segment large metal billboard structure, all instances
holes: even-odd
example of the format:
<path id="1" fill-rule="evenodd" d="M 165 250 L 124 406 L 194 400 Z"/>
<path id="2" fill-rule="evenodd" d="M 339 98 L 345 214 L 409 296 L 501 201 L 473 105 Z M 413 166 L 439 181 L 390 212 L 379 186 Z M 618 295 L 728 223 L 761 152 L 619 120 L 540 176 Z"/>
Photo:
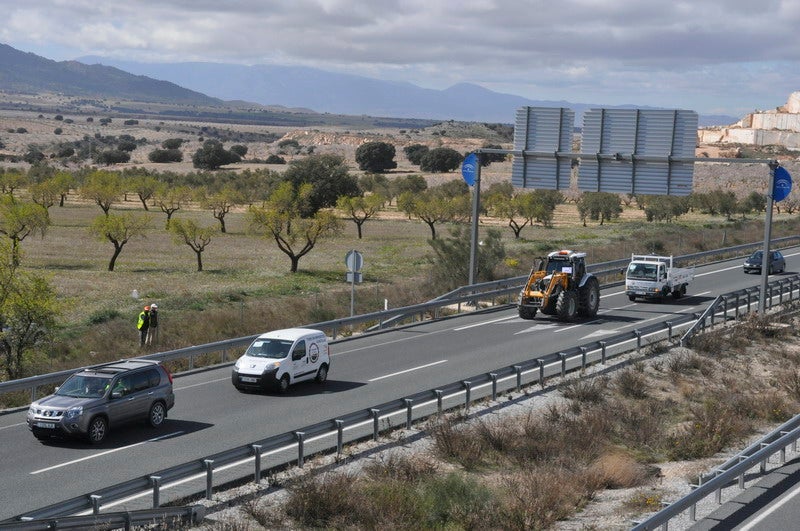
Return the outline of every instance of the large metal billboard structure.
<path id="1" fill-rule="evenodd" d="M 572 148 L 575 112 L 567 108 L 522 107 L 517 111 L 514 133 L 514 153 L 520 152 L 520 156 L 515 155 L 512 170 L 512 185 L 521 188 L 556 189 L 569 189 L 571 176 L 572 159 L 560 157 L 556 153 L 570 153 Z"/>
<path id="2" fill-rule="evenodd" d="M 577 183 L 577 188 L 583 191 L 659 195 L 687 195 L 691 193 L 697 133 L 698 115 L 693 111 L 681 110 L 631 109 L 592 109 L 585 113 L 579 153 L 572 153 L 574 111 L 564 108 L 524 107 L 517 111 L 514 136 L 514 162 L 512 168 L 512 183 L 515 187 L 566 190 L 571 187 L 571 169 L 574 161 L 580 160 Z"/>
<path id="3" fill-rule="evenodd" d="M 592 109 L 585 114 L 581 145 L 581 162 L 578 175 L 578 189 L 585 191 L 655 195 L 668 195 L 683 196 L 691 194 L 697 133 L 698 117 L 697 112 L 684 110 L 603 109 Z"/>

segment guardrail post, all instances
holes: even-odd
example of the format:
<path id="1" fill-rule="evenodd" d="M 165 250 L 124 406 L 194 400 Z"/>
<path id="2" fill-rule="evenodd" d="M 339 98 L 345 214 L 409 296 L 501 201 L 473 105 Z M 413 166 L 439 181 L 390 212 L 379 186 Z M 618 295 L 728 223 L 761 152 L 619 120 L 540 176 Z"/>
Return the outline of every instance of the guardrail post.
<path id="1" fill-rule="evenodd" d="M 343 449 L 343 431 L 344 421 L 337 419 L 335 422 L 337 430 L 337 456 L 341 456 Z"/>
<path id="2" fill-rule="evenodd" d="M 35 385 L 31 387 L 31 403 L 35 402 L 36 400 L 36 387 Z"/>
<path id="3" fill-rule="evenodd" d="M 738 485 L 741 490 L 745 490 L 745 477 L 746 471 L 743 471 L 738 480 Z M 747 458 L 743 456 L 739 456 L 739 462 L 743 461 Z"/>
<path id="4" fill-rule="evenodd" d="M 152 504 L 154 509 L 160 508 L 160 483 L 161 477 L 153 475 L 149 478 L 153 487 Z"/>
<path id="5" fill-rule="evenodd" d="M 565 377 L 566 373 L 566 362 L 567 354 L 563 352 L 559 352 L 558 354 L 561 360 L 561 377 Z"/>
<path id="6" fill-rule="evenodd" d="M 723 318 L 726 323 L 728 319 L 728 301 L 727 297 L 723 297 Z"/>
<path id="7" fill-rule="evenodd" d="M 92 514 L 95 515 L 99 514 L 100 510 L 100 501 L 102 497 L 101 495 L 93 494 L 89 496 L 92 509 Z"/>
<path id="8" fill-rule="evenodd" d="M 412 424 L 412 417 L 413 399 L 405 398 L 404 402 L 406 406 L 406 411 L 407 415 L 406 422 L 406 428 L 411 430 Z"/>
<path id="9" fill-rule="evenodd" d="M 581 355 L 581 369 L 585 369 L 587 365 L 587 356 L 588 348 L 586 347 L 580 347 Z"/>
<path id="10" fill-rule="evenodd" d="M 751 311 L 751 299 L 752 299 L 751 295 L 751 291 L 748 289 L 747 291 L 746 289 L 747 299 L 747 313 L 750 313 Z"/>
<path id="11" fill-rule="evenodd" d="M 673 325 L 671 321 L 666 321 L 665 323 L 667 326 L 668 334 L 668 336 L 667 341 L 671 343 L 672 341 Z"/>
<path id="12" fill-rule="evenodd" d="M 435 396 L 436 394 L 437 404 L 437 411 L 440 415 L 443 411 L 443 390 L 437 389 L 438 390 L 434 390 Z"/>
<path id="13" fill-rule="evenodd" d="M 606 357 L 607 353 L 606 350 L 607 346 L 607 342 L 605 341 L 601 341 L 599 342 L 601 349 L 601 364 L 605 365 L 606 363 Z"/>
<path id="14" fill-rule="evenodd" d="M 227 360 L 227 349 L 223 349 L 221 353 L 221 363 L 225 363 Z"/>
<path id="15" fill-rule="evenodd" d="M 496 400 L 497 398 L 497 385 L 498 375 L 495 373 L 489 373 L 492 383 L 492 400 Z"/>
<path id="16" fill-rule="evenodd" d="M 206 500 L 213 500 L 213 467 L 214 461 L 209 459 L 204 460 L 204 465 L 206 469 Z"/>
<path id="17" fill-rule="evenodd" d="M 739 301 L 740 297 L 738 291 L 735 296 L 734 318 L 734 320 L 738 320 L 740 303 Z"/>
<path id="18" fill-rule="evenodd" d="M 261 463 L 262 445 L 252 444 L 251 447 L 254 453 L 254 464 L 255 468 L 254 475 L 254 482 L 258 484 L 261 478 Z"/>
<path id="19" fill-rule="evenodd" d="M 189 358 L 189 370 L 193 370 L 194 368 L 194 355 L 190 355 Z"/>
<path id="20" fill-rule="evenodd" d="M 785 283 L 781 280 L 780 282 L 779 280 L 779 304 L 783 304 L 783 297 L 784 289 L 783 284 Z"/>
<path id="21" fill-rule="evenodd" d="M 373 440 L 376 441 L 378 440 L 379 432 L 379 414 L 380 410 L 373 407 L 370 411 L 372 415 L 373 419 Z"/>
<path id="22" fill-rule="evenodd" d="M 638 353 L 641 348 L 642 344 L 641 343 L 642 333 L 639 329 L 633 331 L 636 336 L 637 344 L 636 348 Z"/>
<path id="23" fill-rule="evenodd" d="M 304 437 L 305 433 L 300 431 L 295 431 L 294 434 L 297 439 L 298 443 L 298 467 L 303 469 L 304 463 Z"/>
<path id="24" fill-rule="evenodd" d="M 469 412 L 469 408 L 471 401 L 471 381 L 465 380 L 461 382 L 465 389 L 465 411 Z"/>
<path id="25" fill-rule="evenodd" d="M 760 462 L 759 469 L 761 474 L 764 474 L 766 471 L 768 457 L 766 458 Z M 767 446 L 769 446 L 769 444 L 765 443 L 761 443 L 761 445 L 760 445 L 762 449 Z"/>
<path id="26" fill-rule="evenodd" d="M 542 359 L 538 359 L 539 371 L 539 379 L 541 387 L 544 388 L 545 386 L 545 373 L 544 360 Z"/>
<path id="27" fill-rule="evenodd" d="M 513 368 L 515 372 L 516 376 L 516 391 L 519 392 L 521 391 L 522 381 L 522 367 L 518 365 L 514 365 Z"/>

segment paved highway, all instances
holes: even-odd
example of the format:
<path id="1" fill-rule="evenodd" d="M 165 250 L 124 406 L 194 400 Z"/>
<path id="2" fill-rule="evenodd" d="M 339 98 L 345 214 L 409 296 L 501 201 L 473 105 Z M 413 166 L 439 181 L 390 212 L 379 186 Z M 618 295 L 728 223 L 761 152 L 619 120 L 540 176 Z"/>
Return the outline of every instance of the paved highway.
<path id="1" fill-rule="evenodd" d="M 0 520 L 108 486 L 211 454 L 431 388 L 632 329 L 677 315 L 703 311 L 717 294 L 759 285 L 759 276 L 743 274 L 740 259 L 696 268 L 696 275 L 685 298 L 660 302 L 630 302 L 620 287 L 604 289 L 597 318 L 576 323 L 562 323 L 540 313 L 533 322 L 519 319 L 515 309 L 484 311 L 369 336 L 338 341 L 332 344 L 332 365 L 328 383 L 321 387 L 313 383 L 296 385 L 285 395 L 239 393 L 230 383 L 230 366 L 175 378 L 176 404 L 164 425 L 156 430 L 137 425 L 113 431 L 102 445 L 91 446 L 79 441 L 38 442 L 27 430 L 24 411 L 0 416 Z M 787 250 L 787 274 L 800 270 L 800 250 Z"/>

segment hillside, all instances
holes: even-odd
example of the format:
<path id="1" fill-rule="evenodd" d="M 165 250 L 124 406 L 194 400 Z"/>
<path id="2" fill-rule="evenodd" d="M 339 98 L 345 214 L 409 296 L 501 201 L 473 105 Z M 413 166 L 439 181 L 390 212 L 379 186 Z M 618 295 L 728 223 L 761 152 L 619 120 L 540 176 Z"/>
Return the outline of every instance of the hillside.
<path id="1" fill-rule="evenodd" d="M 4 44 L 0 44 L 0 89 L 6 92 L 31 93 L 48 92 L 92 98 L 99 97 L 112 97 L 149 102 L 171 103 L 185 105 L 207 105 L 218 106 L 222 104 L 221 100 L 181 87 L 171 82 L 131 74 L 110 66 L 89 65 L 75 61 L 56 62 L 30 53 L 22 52 Z"/>

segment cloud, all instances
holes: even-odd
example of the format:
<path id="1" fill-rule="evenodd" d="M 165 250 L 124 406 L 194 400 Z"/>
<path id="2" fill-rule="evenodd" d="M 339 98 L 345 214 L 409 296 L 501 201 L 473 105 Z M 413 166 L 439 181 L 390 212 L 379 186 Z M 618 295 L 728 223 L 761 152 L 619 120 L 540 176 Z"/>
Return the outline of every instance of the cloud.
<path id="1" fill-rule="evenodd" d="M 235 0 L 228 2 L 201 0 L 128 1 L 102 4 L 92 0 L 41 0 L 25 3 L 0 0 L 6 21 L 0 33 L 3 42 L 59 61 L 90 54 L 148 62 L 202 61 L 247 64 L 280 63 L 314 67 L 411 82 L 433 88 L 443 88 L 459 81 L 476 82 L 496 90 L 498 86 L 533 99 L 566 99 L 602 102 L 659 105 L 686 100 L 687 105 L 718 105 L 725 99 L 732 112 L 745 104 L 737 98 L 753 101 L 748 107 L 781 105 L 790 91 L 800 89 L 800 47 L 795 28 L 800 27 L 800 4 L 791 1 L 703 0 L 668 2 L 652 0 L 393 0 L 354 1 L 342 0 Z M 775 83 L 764 87 L 765 78 Z"/>

